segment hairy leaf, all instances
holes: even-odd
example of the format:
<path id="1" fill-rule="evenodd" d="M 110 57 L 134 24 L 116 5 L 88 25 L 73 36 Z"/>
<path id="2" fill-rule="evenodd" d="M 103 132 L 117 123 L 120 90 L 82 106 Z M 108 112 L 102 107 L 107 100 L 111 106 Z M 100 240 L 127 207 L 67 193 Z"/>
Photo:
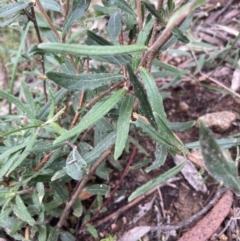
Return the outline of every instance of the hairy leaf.
<path id="1" fill-rule="evenodd" d="M 85 170 L 84 169 L 86 168 L 87 164 L 86 162 L 79 153 L 75 147 L 70 153 L 66 161 L 66 171 L 69 176 L 76 180 L 81 180 L 84 174 L 85 174 Z"/>
<path id="2" fill-rule="evenodd" d="M 130 95 L 127 95 L 123 102 L 122 103 L 121 107 L 117 124 L 117 136 L 115 145 L 114 158 L 116 160 L 120 157 L 125 147 L 127 140 L 130 126 L 131 114 L 134 102 L 134 98 Z"/>
<path id="3" fill-rule="evenodd" d="M 54 72 L 49 72 L 46 74 L 48 78 L 55 82 L 57 84 L 67 89 L 77 91 L 86 90 L 90 90 L 95 89 L 101 86 L 110 84 L 119 80 L 124 79 L 124 76 L 123 76 L 119 74 L 103 73 L 99 74 L 81 74 L 77 75 L 64 73 Z"/>
<path id="4" fill-rule="evenodd" d="M 88 8 L 90 4 L 91 0 L 75 0 L 72 2 L 72 6 L 70 11 L 68 14 L 64 24 L 62 36 L 63 36 L 63 39 L 67 33 L 72 25 L 73 25 L 73 23 L 82 17 Z"/>
<path id="5" fill-rule="evenodd" d="M 12 14 L 17 13 L 22 10 L 27 8 L 29 6 L 33 4 L 31 2 L 27 2 L 27 3 L 23 1 L 19 2 L 16 2 L 7 4 L 0 8 L 0 18 L 5 17 L 6 17 Z"/>
<path id="6" fill-rule="evenodd" d="M 151 106 L 148 99 L 143 87 L 143 86 L 134 73 L 132 68 L 128 63 L 127 67 L 129 75 L 129 79 L 131 82 L 134 88 L 134 92 L 136 96 L 139 100 L 141 109 L 144 115 L 152 125 L 153 126 L 157 129 L 157 125 L 155 121 L 154 115 L 153 115 Z"/>
<path id="7" fill-rule="evenodd" d="M 141 195 L 142 195 L 153 189 L 155 187 L 166 181 L 170 178 L 174 176 L 179 173 L 184 166 L 185 164 L 185 162 L 167 171 L 163 174 L 158 177 L 151 180 L 140 187 L 131 194 L 128 199 L 129 202 Z"/>
<path id="8" fill-rule="evenodd" d="M 163 165 L 167 157 L 167 148 L 166 148 L 162 145 L 158 143 L 156 143 L 155 159 L 150 166 L 145 169 L 146 172 L 149 172 Z"/>
<path id="9" fill-rule="evenodd" d="M 147 70 L 145 68 L 141 68 L 141 70 L 140 70 L 144 85 L 147 92 L 148 99 L 149 101 L 153 112 L 156 112 L 161 118 L 164 122 L 167 122 L 166 115 L 165 111 L 164 110 L 163 101 L 158 88 L 154 80 Z M 159 125 L 158 128 L 160 128 Z"/>
<path id="10" fill-rule="evenodd" d="M 69 131 L 66 132 L 59 137 L 55 140 L 54 144 L 68 139 L 74 136 L 78 135 L 83 131 L 87 129 L 87 128 L 95 123 L 111 110 L 122 97 L 125 93 L 127 89 L 121 89 L 115 93 L 109 98 L 105 101 L 99 104 L 100 103 L 95 104 L 92 108 L 82 119 L 78 125 L 77 125 Z"/>
<path id="11" fill-rule="evenodd" d="M 112 56 L 126 54 L 133 52 L 141 52 L 147 50 L 147 46 L 135 45 L 129 45 L 109 46 L 90 46 L 75 44 L 54 43 L 43 43 L 38 45 L 38 48 L 47 51 L 56 53 L 69 54 L 87 56 Z"/>
<path id="12" fill-rule="evenodd" d="M 17 216 L 17 217 L 26 222 L 31 226 L 35 225 L 35 221 L 31 216 L 27 209 L 27 208 L 24 203 L 20 196 L 18 194 L 15 199 L 16 203 L 16 204 L 13 209 L 13 211 Z"/>
<path id="13" fill-rule="evenodd" d="M 110 18 L 108 22 L 108 29 L 110 36 L 112 39 L 116 39 L 119 35 L 121 31 L 122 27 L 121 17 L 121 13 L 117 11 L 117 12 L 113 14 Z"/>
<path id="14" fill-rule="evenodd" d="M 213 135 L 210 130 L 206 128 L 203 122 L 200 122 L 200 139 L 201 151 L 204 158 L 205 166 L 206 164 L 207 169 L 213 177 L 215 179 L 220 182 L 221 182 L 225 185 L 224 186 L 228 187 L 234 191 L 239 197 L 240 194 L 240 185 L 238 177 L 238 168 L 235 164 L 234 162 L 226 160 L 226 159 L 217 143 L 214 138 Z"/>
<path id="15" fill-rule="evenodd" d="M 60 12 L 62 12 L 61 6 L 55 1 L 53 0 L 41 0 L 41 2 L 42 6 L 46 9 L 55 11 Z"/>
<path id="16" fill-rule="evenodd" d="M 113 0 L 116 4 L 122 11 L 134 16 L 135 18 L 136 14 L 135 13 L 130 6 L 125 0 Z"/>

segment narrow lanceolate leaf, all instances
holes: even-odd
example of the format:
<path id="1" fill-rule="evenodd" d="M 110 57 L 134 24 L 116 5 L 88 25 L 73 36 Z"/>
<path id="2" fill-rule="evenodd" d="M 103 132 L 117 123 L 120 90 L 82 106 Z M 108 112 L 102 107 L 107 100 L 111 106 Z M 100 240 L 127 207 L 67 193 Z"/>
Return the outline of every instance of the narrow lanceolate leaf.
<path id="1" fill-rule="evenodd" d="M 116 2 L 117 7 L 118 7 L 123 11 L 131 15 L 136 16 L 136 15 L 128 3 L 124 0 L 114 0 L 115 4 Z"/>
<path id="2" fill-rule="evenodd" d="M 85 191 L 94 195 L 101 195 L 107 197 L 109 194 L 110 190 L 110 186 L 103 184 L 96 184 L 94 185 L 89 186 L 85 188 L 84 187 L 84 191 Z"/>
<path id="3" fill-rule="evenodd" d="M 141 109 L 144 115 L 152 125 L 153 126 L 157 129 L 157 125 L 153 114 L 152 109 L 146 94 L 144 90 L 143 86 L 134 73 L 132 67 L 128 64 L 127 63 L 127 67 L 129 75 L 129 79 L 131 82 L 134 88 L 134 92 L 136 96 L 139 100 Z"/>
<path id="4" fill-rule="evenodd" d="M 0 28 L 3 28 L 11 24 L 20 14 L 18 14 L 13 17 L 1 23 L 0 24 Z"/>
<path id="5" fill-rule="evenodd" d="M 162 20 L 163 17 L 162 16 L 160 12 L 156 10 L 155 5 L 149 2 L 145 1 L 143 1 L 143 3 L 145 6 L 149 11 L 151 13 L 157 18 L 160 20 Z"/>
<path id="6" fill-rule="evenodd" d="M 176 122 L 172 123 L 168 122 L 168 124 L 167 124 L 170 129 L 175 132 L 182 132 L 187 130 L 194 126 L 196 123 L 196 121 L 189 121 L 187 122 Z"/>
<path id="7" fill-rule="evenodd" d="M 133 45 L 105 46 L 98 46 L 94 45 L 90 46 L 74 44 L 54 43 L 43 43 L 38 45 L 38 48 L 41 49 L 51 52 L 57 53 L 68 54 L 87 56 L 112 56 L 126 54 L 134 52 L 141 52 L 147 50 L 146 46 L 137 45 Z"/>
<path id="8" fill-rule="evenodd" d="M 34 116 L 36 116 L 36 109 L 33 97 L 30 91 L 28 86 L 27 85 L 24 81 L 21 81 L 21 85 L 24 92 L 24 94 L 27 102 L 26 106 L 27 105 Z"/>
<path id="9" fill-rule="evenodd" d="M 14 104 L 20 109 L 21 109 L 23 113 L 28 115 L 29 118 L 34 119 L 35 119 L 34 113 L 32 112 L 30 108 L 20 101 L 19 99 L 12 95 L 4 91 L 0 90 L 0 96 L 4 97 L 6 99 L 10 102 Z"/>
<path id="10" fill-rule="evenodd" d="M 115 93 L 109 98 L 103 102 L 95 104 L 92 108 L 82 119 L 79 124 L 74 127 L 70 131 L 66 132 L 55 140 L 54 144 L 55 144 L 68 139 L 74 136 L 78 135 L 83 131 L 87 129 L 87 128 L 95 123 L 111 110 L 113 108 L 126 92 L 126 89 L 121 89 Z"/>
<path id="11" fill-rule="evenodd" d="M 31 226 L 35 225 L 35 221 L 31 216 L 26 207 L 24 203 L 19 195 L 17 195 L 15 199 L 16 203 L 16 204 L 13 209 L 14 214 L 15 213 L 17 217 L 26 222 Z"/>
<path id="12" fill-rule="evenodd" d="M 240 183 L 238 177 L 238 167 L 233 162 L 226 160 L 226 159 L 221 150 L 219 146 L 213 136 L 210 130 L 206 128 L 204 124 L 201 121 L 200 126 L 200 141 L 201 149 L 205 164 L 209 172 L 217 181 L 221 182 L 225 185 L 224 186 L 228 187 L 232 190 L 239 196 L 240 196 Z"/>
<path id="13" fill-rule="evenodd" d="M 20 2 L 16 2 L 4 5 L 4 6 L 0 8 L 0 18 L 5 17 L 6 17 L 12 14 L 17 13 L 23 9 L 24 9 L 31 5 L 32 3 L 30 2 L 26 3 L 22 1 Z"/>
<path id="14" fill-rule="evenodd" d="M 112 15 L 109 20 L 108 25 L 108 29 L 110 36 L 112 39 L 116 39 L 119 35 L 121 31 L 122 27 L 121 17 L 121 13 L 117 11 L 117 12 Z"/>
<path id="15" fill-rule="evenodd" d="M 69 176 L 76 180 L 81 180 L 85 172 L 84 168 L 85 169 L 87 165 L 87 163 L 86 162 L 79 153 L 75 147 L 70 153 L 66 161 L 66 171 Z"/>
<path id="16" fill-rule="evenodd" d="M 186 147 L 183 144 L 174 134 L 170 129 L 164 120 L 160 117 L 158 113 L 154 112 L 153 112 L 155 119 L 159 128 L 159 131 L 161 134 L 166 140 L 168 142 L 173 146 L 174 146 L 179 150 L 184 153 L 187 153 L 188 151 Z"/>
<path id="17" fill-rule="evenodd" d="M 55 1 L 53 0 L 41 0 L 41 2 L 42 6 L 46 9 L 55 11 L 60 12 L 62 12 L 61 6 Z"/>
<path id="18" fill-rule="evenodd" d="M 174 135 L 174 138 L 171 133 L 170 137 L 168 134 L 169 133 L 164 130 L 165 126 L 164 125 L 163 131 L 161 130 L 157 131 L 142 117 L 140 115 L 134 114 L 134 118 L 136 118 L 136 121 L 132 122 L 145 133 L 158 143 L 162 145 L 170 151 L 173 155 L 179 153 L 177 152 L 181 152 L 184 147 L 181 146 L 176 139 Z M 185 149 L 184 152 L 186 152 Z"/>
<path id="19" fill-rule="evenodd" d="M 37 138 L 37 133 L 34 133 L 34 129 L 31 134 L 28 138 L 29 142 L 28 140 L 27 143 L 26 147 L 19 157 L 11 166 L 8 171 L 6 175 L 8 176 L 11 172 L 15 170 L 26 158 L 29 154 L 29 150 L 32 149 L 33 146 Z"/>
<path id="20" fill-rule="evenodd" d="M 144 85 L 147 92 L 148 99 L 152 108 L 152 111 L 157 113 L 161 118 L 164 122 L 167 122 L 166 114 L 164 110 L 163 101 L 158 88 L 154 80 L 147 70 L 145 68 L 141 68 L 140 72 L 141 74 Z M 158 128 L 160 128 L 159 125 Z"/>
<path id="21" fill-rule="evenodd" d="M 88 8 L 91 1 L 92 0 L 74 0 L 72 4 L 72 6 L 70 12 L 68 14 L 64 24 L 62 36 L 65 37 L 65 36 L 70 28 L 74 22 L 82 17 Z"/>
<path id="22" fill-rule="evenodd" d="M 133 108 L 134 99 L 133 96 L 129 95 L 128 94 L 122 103 L 121 107 L 117 124 L 117 136 L 115 145 L 114 158 L 116 160 L 120 157 L 126 144 L 128 136 L 130 124 L 132 108 Z"/>
<path id="23" fill-rule="evenodd" d="M 116 139 L 116 132 L 111 132 L 104 138 L 100 141 L 98 143 L 91 151 L 86 153 L 83 157 L 89 166 L 90 163 L 91 164 L 98 158 L 106 151 L 110 149 L 114 144 Z"/>
<path id="24" fill-rule="evenodd" d="M 129 202 L 141 195 L 145 194 L 146 193 L 155 187 L 166 181 L 180 172 L 183 167 L 184 167 L 185 163 L 185 162 L 179 165 L 174 167 L 158 177 L 153 179 L 140 187 L 131 194 L 128 199 Z"/>
<path id="25" fill-rule="evenodd" d="M 136 44 L 145 45 L 147 40 L 148 39 L 154 25 L 154 18 L 150 19 L 148 22 L 144 27 L 143 29 L 138 35 Z M 133 57 L 133 66 L 134 70 L 137 69 L 139 64 L 141 60 L 142 54 L 140 53 L 135 53 Z"/>
<path id="26" fill-rule="evenodd" d="M 119 80 L 124 79 L 124 76 L 117 74 L 104 73 L 100 74 L 79 74 L 77 75 L 64 73 L 54 72 L 49 72 L 46 74 L 48 78 L 55 82 L 57 84 L 67 89 L 72 90 L 78 91 L 87 90 L 92 90 L 104 85 L 110 84 Z"/>
<path id="27" fill-rule="evenodd" d="M 162 145 L 158 143 L 156 143 L 155 159 L 150 166 L 145 169 L 146 172 L 149 172 L 163 165 L 167 157 L 167 148 Z"/>

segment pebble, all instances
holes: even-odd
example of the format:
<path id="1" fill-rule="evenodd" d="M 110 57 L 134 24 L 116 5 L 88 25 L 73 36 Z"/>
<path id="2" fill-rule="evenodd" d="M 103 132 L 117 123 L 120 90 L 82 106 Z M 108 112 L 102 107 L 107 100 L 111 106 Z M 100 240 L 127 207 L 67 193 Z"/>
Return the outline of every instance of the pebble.
<path id="1" fill-rule="evenodd" d="M 232 122 L 236 120 L 237 116 L 238 115 L 234 113 L 229 111 L 223 111 L 219 112 L 215 112 L 206 114 L 198 118 L 196 125 L 198 128 L 200 124 L 200 121 L 203 121 L 206 127 L 215 127 L 223 131 L 227 130 L 232 124 Z"/>

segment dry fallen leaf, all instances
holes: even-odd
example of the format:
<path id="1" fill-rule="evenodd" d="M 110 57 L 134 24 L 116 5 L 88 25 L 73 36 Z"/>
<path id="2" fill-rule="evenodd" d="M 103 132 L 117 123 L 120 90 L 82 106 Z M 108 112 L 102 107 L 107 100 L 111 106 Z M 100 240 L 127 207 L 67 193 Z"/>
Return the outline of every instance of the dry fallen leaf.
<path id="1" fill-rule="evenodd" d="M 178 241 L 205 241 L 213 235 L 219 227 L 229 212 L 233 201 L 233 193 L 229 190 L 227 190 L 223 195 L 222 197 L 210 212 L 202 219 L 189 231 L 182 236 Z"/>

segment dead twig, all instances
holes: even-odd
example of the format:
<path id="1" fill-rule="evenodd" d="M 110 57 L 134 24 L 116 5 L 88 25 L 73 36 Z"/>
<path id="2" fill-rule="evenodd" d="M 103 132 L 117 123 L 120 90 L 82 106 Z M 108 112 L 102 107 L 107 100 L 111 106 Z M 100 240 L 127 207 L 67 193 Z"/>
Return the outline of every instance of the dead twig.
<path id="1" fill-rule="evenodd" d="M 100 220 L 94 224 L 93 223 L 94 227 L 97 227 L 118 216 L 124 214 L 122 213 L 130 209 L 138 203 L 142 201 L 155 192 L 158 188 L 168 185 L 173 182 L 178 181 L 179 181 L 180 178 L 174 177 L 175 178 L 170 178 L 167 182 L 156 187 L 150 191 L 145 194 L 141 196 L 140 196 L 133 201 L 129 203 L 125 206 L 119 209 L 113 213 L 106 217 Z M 81 230 L 82 233 L 85 230 Z"/>
<path id="2" fill-rule="evenodd" d="M 229 192 L 232 193 L 231 191 L 226 188 L 222 188 L 217 191 L 214 197 L 204 208 L 194 215 L 188 219 L 178 223 L 179 224 L 173 225 L 164 225 L 157 227 L 151 227 L 151 231 L 156 231 L 160 229 L 160 230 L 164 232 L 164 231 L 177 230 L 182 228 L 185 226 L 190 225 L 190 224 L 198 219 L 205 213 L 221 198 L 222 194 L 226 192 L 228 194 L 226 195 L 224 195 L 222 199 L 219 202 L 221 201 L 221 203 L 226 201 L 226 196 L 227 196 L 230 202 L 229 196 Z M 180 241 L 190 241 L 190 239 L 180 239 L 182 240 L 177 240 Z M 195 235 L 193 235 L 191 240 L 198 241 L 195 239 Z M 219 210 L 219 208 L 218 207 L 218 212 L 220 213 L 223 212 Z M 210 221 L 213 219 L 211 218 L 208 220 Z M 215 213 L 215 209 L 216 205 L 213 210 L 214 210 Z M 208 239 L 206 238 L 205 238 L 204 241 Z M 194 240 L 193 238 L 194 236 Z M 214 218 L 215 220 L 215 217 Z"/>

